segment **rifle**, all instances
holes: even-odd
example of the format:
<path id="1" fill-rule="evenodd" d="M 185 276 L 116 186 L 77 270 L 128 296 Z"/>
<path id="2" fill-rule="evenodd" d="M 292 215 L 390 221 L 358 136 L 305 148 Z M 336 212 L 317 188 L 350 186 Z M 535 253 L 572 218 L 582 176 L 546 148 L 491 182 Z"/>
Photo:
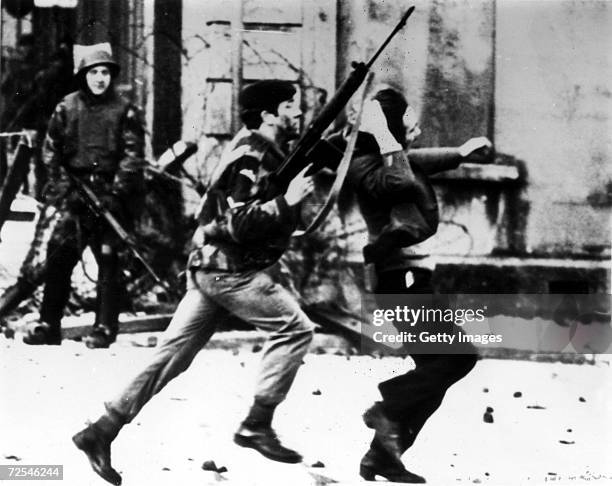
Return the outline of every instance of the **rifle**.
<path id="1" fill-rule="evenodd" d="M 46 245 L 53 230 L 57 217 L 57 210 L 47 203 L 42 209 L 35 228 L 34 239 L 19 271 L 19 275 L 16 282 L 0 294 L 0 327 L 3 317 L 17 307 L 22 301 L 30 296 L 44 281 L 47 272 Z M 157 161 L 161 168 L 154 173 L 165 175 L 169 172 L 174 172 L 176 168 L 180 168 L 182 163 L 197 150 L 196 144 L 178 142 Z"/>
<path id="2" fill-rule="evenodd" d="M 163 287 L 166 291 L 171 292 L 171 290 L 168 286 L 155 272 L 138 250 L 134 239 L 121 225 L 118 221 L 99 199 L 89 186 L 73 174 L 66 170 L 66 174 L 75 185 L 79 193 L 88 206 L 97 217 L 104 219 L 115 233 L 132 253 L 142 264 L 149 274 L 152 276 L 156 283 Z"/>
<path id="3" fill-rule="evenodd" d="M 352 62 L 353 70 L 331 99 L 324 107 L 316 119 L 312 121 L 305 133 L 299 140 L 290 154 L 276 170 L 270 174 L 263 189 L 263 199 L 271 199 L 283 191 L 294 177 L 309 164 L 309 156 L 319 141 L 324 132 L 333 122 L 340 113 L 353 94 L 359 89 L 371 67 L 376 60 L 392 39 L 403 27 L 415 9 L 413 5 L 408 9 L 394 29 L 367 63 L 359 62 Z M 309 170 L 310 175 L 314 170 Z"/>

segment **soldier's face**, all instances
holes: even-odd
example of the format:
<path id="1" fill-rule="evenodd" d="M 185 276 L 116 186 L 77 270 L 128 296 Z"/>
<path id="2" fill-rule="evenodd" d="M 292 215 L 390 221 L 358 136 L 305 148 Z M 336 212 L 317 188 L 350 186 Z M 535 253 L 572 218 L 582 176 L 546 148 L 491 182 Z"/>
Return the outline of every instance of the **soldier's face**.
<path id="1" fill-rule="evenodd" d="M 90 91 L 95 95 L 100 95 L 104 93 L 108 88 L 110 84 L 111 80 L 111 73 L 109 68 L 103 64 L 99 66 L 95 66 L 88 70 L 86 74 L 86 79 L 87 85 Z"/>
<path id="2" fill-rule="evenodd" d="M 285 101 L 279 104 L 277 111 L 278 114 L 277 119 L 277 127 L 286 135 L 297 136 L 299 133 L 300 117 L 302 113 L 297 98 L 297 93 L 291 100 Z"/>
<path id="3" fill-rule="evenodd" d="M 414 109 L 410 106 L 408 106 L 403 116 L 403 122 L 406 129 L 406 142 L 409 147 L 418 137 L 422 133 L 418 123 L 418 118 Z"/>

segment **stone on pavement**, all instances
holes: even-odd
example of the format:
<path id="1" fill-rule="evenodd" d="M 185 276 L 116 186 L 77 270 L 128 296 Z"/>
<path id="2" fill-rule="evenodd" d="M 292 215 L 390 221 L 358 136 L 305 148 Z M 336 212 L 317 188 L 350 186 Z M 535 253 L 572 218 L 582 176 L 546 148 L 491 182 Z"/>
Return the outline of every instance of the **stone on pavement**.
<path id="1" fill-rule="evenodd" d="M 251 450 L 238 447 L 232 442 L 233 433 L 251 405 L 254 380 L 261 355 L 251 352 L 252 343 L 235 353 L 225 349 L 204 349 L 196 358 L 191 367 L 153 398 L 131 425 L 127 425 L 113 444 L 113 465 L 121 472 L 125 485 L 216 485 L 221 481 L 228 486 L 309 486 L 334 483 L 340 486 L 366 484 L 358 477 L 358 464 L 373 435 L 361 422 L 362 412 L 379 398 L 376 384 L 411 369 L 413 361 L 396 357 L 353 356 L 351 360 L 331 354 L 308 354 L 287 400 L 280 405 L 273 425 L 284 443 L 304 454 L 304 463 L 296 465 L 274 463 Z M 609 433 L 612 429 L 610 356 L 599 356 L 594 365 L 487 359 L 479 361 L 467 378 L 451 388 L 438 412 L 429 420 L 415 444 L 403 457 L 407 468 L 425 476 L 430 485 L 468 484 L 477 481 L 491 485 L 540 485 L 553 481 L 560 484 L 612 484 L 612 445 Z M 82 426 L 85 420 L 100 415 L 104 401 L 114 396 L 127 380 L 141 369 L 156 349 L 119 343 L 106 350 L 87 350 L 82 343 L 67 340 L 60 347 L 29 347 L 18 341 L 0 337 L 0 380 L 3 390 L 0 402 L 0 456 L 6 464 L 64 464 L 64 486 L 104 485 L 69 439 Z M 511 396 L 518 388 L 543 409 L 533 410 Z M 211 459 L 229 469 L 222 474 L 203 471 L 200 464 Z M 495 408 L 495 423 L 482 423 L 485 407 Z M 306 466 L 321 461 L 326 467 L 316 469 Z"/>

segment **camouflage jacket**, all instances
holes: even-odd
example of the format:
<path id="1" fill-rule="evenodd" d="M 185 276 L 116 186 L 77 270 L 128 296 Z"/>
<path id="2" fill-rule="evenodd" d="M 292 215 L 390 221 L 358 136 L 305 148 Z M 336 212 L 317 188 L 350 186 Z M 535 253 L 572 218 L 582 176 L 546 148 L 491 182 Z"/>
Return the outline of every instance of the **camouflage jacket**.
<path id="1" fill-rule="evenodd" d="M 138 112 L 134 106 L 119 97 L 112 90 L 100 100 L 94 99 L 82 91 L 76 91 L 66 96 L 57 106 L 50 120 L 43 146 L 43 160 L 49 173 L 49 182 L 46 192 L 49 202 L 63 198 L 71 188 L 69 181 L 63 172 L 62 166 L 86 181 L 102 181 L 105 188 L 126 200 L 137 190 L 141 189 L 143 182 L 144 152 L 144 128 Z M 100 192 L 95 188 L 101 184 L 92 184 L 93 191 Z"/>
<path id="2" fill-rule="evenodd" d="M 271 200 L 261 200 L 258 196 L 265 179 L 284 160 L 284 155 L 276 144 L 256 131 L 243 128 L 234 138 L 224 152 L 219 169 L 202 201 L 199 217 L 200 227 L 194 237 L 195 250 L 190 254 L 189 267 L 227 271 L 246 271 L 263 269 L 275 263 L 287 248 L 290 238 L 298 223 L 298 210 L 288 206 L 284 196 L 280 195 Z"/>

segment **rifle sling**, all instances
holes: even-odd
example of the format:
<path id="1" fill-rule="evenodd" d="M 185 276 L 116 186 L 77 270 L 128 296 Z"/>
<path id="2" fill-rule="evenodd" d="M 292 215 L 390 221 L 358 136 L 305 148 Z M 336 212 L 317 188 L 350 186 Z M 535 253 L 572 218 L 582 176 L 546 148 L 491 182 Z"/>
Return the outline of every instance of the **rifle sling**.
<path id="1" fill-rule="evenodd" d="M 371 72 L 367 77 L 360 102 L 359 110 L 347 145 L 336 172 L 336 176 L 324 205 L 305 230 L 297 230 L 291 235 L 294 237 L 303 237 L 315 231 L 325 219 L 336 202 L 345 179 L 346 178 L 357 140 L 365 98 L 368 92 L 373 76 Z"/>

